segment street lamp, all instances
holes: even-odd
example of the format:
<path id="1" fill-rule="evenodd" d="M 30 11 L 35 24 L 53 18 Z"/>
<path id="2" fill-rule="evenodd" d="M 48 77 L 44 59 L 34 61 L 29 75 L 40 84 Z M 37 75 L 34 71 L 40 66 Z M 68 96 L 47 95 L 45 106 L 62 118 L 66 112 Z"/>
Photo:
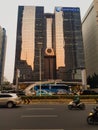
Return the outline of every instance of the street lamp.
<path id="1" fill-rule="evenodd" d="M 18 92 L 18 79 L 20 76 L 20 70 L 18 69 L 16 69 L 16 89 Z"/>
<path id="2" fill-rule="evenodd" d="M 42 76 L 41 71 L 42 71 L 41 68 L 42 68 L 41 65 L 42 64 L 41 61 L 41 55 L 42 45 L 44 45 L 40 42 L 36 45 L 38 45 L 39 51 L 39 74 L 40 86 L 40 97 L 41 95 L 41 81 L 42 79 L 41 74 Z"/>

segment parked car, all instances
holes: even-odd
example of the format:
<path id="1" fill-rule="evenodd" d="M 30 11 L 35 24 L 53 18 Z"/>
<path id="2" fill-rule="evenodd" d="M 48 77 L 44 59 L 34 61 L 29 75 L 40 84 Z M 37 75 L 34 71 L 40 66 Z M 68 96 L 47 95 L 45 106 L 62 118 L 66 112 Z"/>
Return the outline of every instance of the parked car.
<path id="1" fill-rule="evenodd" d="M 15 93 L 0 93 L 0 106 L 5 106 L 9 108 L 11 108 L 17 105 L 21 104 L 21 98 Z"/>
<path id="2" fill-rule="evenodd" d="M 48 95 L 49 96 L 53 94 L 50 92 L 45 91 L 47 90 L 40 90 L 42 91 L 38 90 L 36 92 L 36 96 L 40 96 L 40 94 L 41 92 L 41 96 L 44 96 Z"/>
<path id="3" fill-rule="evenodd" d="M 98 95 L 98 93 L 96 91 L 92 90 L 83 90 L 85 91 L 81 92 L 81 95 Z"/>

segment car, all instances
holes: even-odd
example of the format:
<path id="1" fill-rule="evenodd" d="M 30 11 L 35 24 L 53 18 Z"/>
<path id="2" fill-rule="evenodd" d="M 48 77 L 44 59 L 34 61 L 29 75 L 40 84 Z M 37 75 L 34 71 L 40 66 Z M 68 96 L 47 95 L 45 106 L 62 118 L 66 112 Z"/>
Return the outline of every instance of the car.
<path id="1" fill-rule="evenodd" d="M 21 97 L 20 97 L 15 93 L 0 93 L 0 106 L 5 106 L 9 108 L 11 108 L 17 105 L 21 104 Z"/>
<path id="2" fill-rule="evenodd" d="M 36 92 L 36 96 L 40 96 L 40 92 L 41 94 L 41 96 L 49 96 L 53 94 L 50 92 L 45 91 L 47 90 L 40 90 L 42 91 L 38 90 Z"/>
<path id="3" fill-rule="evenodd" d="M 25 96 L 25 92 L 22 90 L 2 90 L 2 93 L 15 93 L 19 96 Z"/>

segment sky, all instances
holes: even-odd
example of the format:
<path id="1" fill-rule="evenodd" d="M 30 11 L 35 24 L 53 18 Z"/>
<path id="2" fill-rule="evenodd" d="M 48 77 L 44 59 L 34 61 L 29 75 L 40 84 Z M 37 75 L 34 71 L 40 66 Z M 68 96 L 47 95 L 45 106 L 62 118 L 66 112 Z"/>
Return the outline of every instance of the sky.
<path id="1" fill-rule="evenodd" d="M 45 12 L 50 12 L 50 13 L 52 12 L 53 14 L 54 8 L 55 6 L 70 7 L 79 7 L 81 12 L 80 11 L 81 16 L 81 20 L 82 19 L 90 5 L 93 1 L 94 0 L 0 0 L 0 25 L 1 27 L 6 29 L 7 41 L 6 58 L 5 63 L 5 67 L 4 76 L 9 82 L 13 82 L 14 65 L 15 55 L 16 39 L 16 34 L 17 22 L 18 6 L 21 5 L 44 6 L 45 8 Z"/>

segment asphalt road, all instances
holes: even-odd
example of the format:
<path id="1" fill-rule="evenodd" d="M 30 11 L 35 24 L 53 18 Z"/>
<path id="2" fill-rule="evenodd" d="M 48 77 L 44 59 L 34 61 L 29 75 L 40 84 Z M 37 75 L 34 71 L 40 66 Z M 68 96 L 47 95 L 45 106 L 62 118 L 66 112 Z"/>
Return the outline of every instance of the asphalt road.
<path id="1" fill-rule="evenodd" d="M 31 105 L 22 105 L 19 107 L 13 108 L 11 109 L 0 107 L 0 130 L 96 130 L 98 129 L 98 125 L 92 126 L 87 124 L 86 119 L 88 114 L 95 105 L 96 107 L 96 104 L 86 104 L 86 109 L 84 110 L 68 110 L 67 105 L 63 104 L 58 104 L 54 105 L 48 104 L 35 104 Z"/>

